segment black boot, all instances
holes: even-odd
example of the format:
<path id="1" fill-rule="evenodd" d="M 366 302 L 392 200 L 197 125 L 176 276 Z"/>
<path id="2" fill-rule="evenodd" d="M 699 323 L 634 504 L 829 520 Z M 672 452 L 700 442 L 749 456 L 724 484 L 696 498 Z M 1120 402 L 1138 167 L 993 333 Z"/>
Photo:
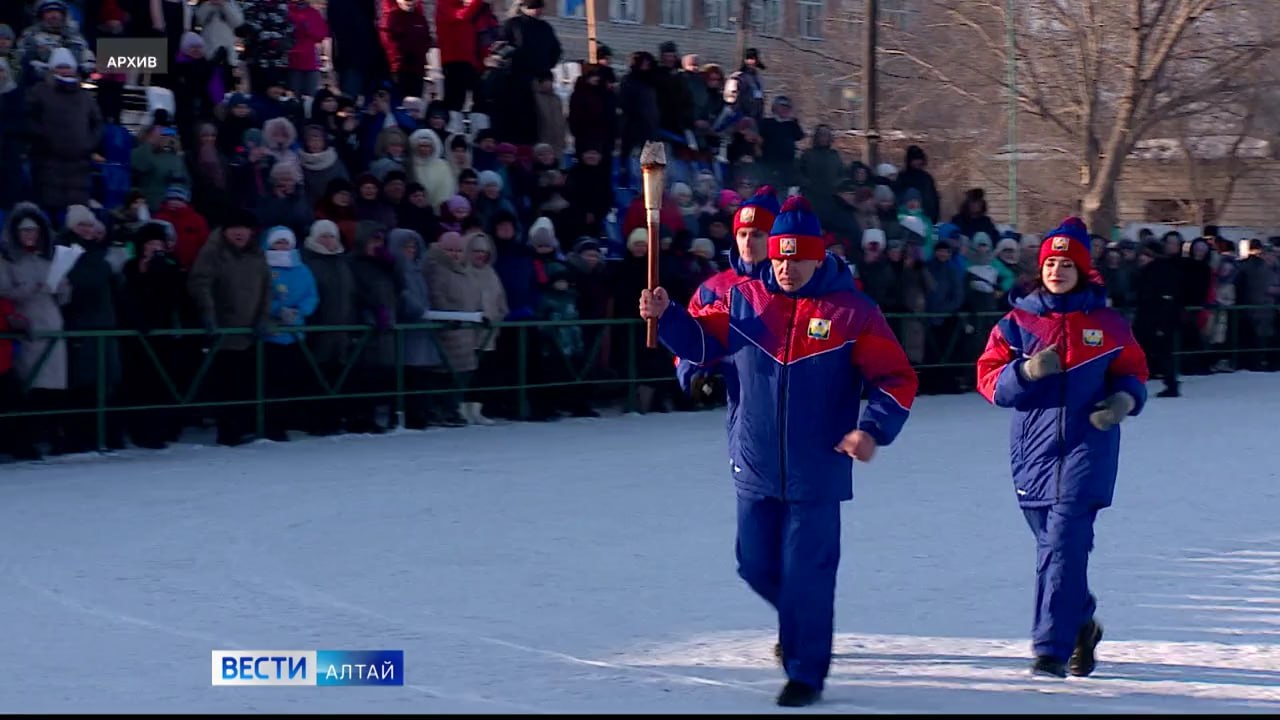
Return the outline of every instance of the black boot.
<path id="1" fill-rule="evenodd" d="M 1071 675 L 1079 677 L 1085 677 L 1091 674 L 1096 666 L 1095 651 L 1103 636 L 1103 628 L 1096 620 L 1092 619 L 1080 629 L 1077 639 L 1075 649 L 1068 663 L 1068 670 Z"/>
<path id="2" fill-rule="evenodd" d="M 777 705 L 784 707 L 804 707 L 816 703 L 820 698 L 821 692 L 817 689 L 800 681 L 791 680 L 786 684 L 776 700 Z"/>
<path id="3" fill-rule="evenodd" d="M 1051 656 L 1039 656 L 1033 664 L 1031 670 L 1031 675 L 1061 678 L 1066 678 L 1067 674 L 1067 664 Z"/>
<path id="4" fill-rule="evenodd" d="M 1180 397 L 1180 390 L 1176 387 L 1167 387 L 1156 395 L 1159 398 L 1176 398 Z"/>

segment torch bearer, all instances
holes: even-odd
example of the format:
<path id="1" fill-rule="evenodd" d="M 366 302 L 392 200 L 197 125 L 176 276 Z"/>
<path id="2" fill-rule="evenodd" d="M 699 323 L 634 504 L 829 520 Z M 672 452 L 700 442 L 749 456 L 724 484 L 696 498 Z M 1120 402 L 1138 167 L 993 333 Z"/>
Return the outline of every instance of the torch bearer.
<path id="1" fill-rule="evenodd" d="M 648 250 L 648 289 L 652 291 L 659 286 L 659 256 L 661 251 L 659 234 L 660 216 L 664 189 L 666 160 L 664 143 L 649 141 L 644 145 L 640 158 L 646 215 Z M 646 346 L 652 349 L 658 346 L 657 319 L 648 319 Z"/>

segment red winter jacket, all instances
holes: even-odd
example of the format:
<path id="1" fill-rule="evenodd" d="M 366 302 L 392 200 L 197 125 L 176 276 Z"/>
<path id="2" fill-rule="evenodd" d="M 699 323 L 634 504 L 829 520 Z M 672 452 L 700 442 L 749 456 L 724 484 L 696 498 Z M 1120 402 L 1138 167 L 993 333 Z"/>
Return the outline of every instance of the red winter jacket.
<path id="1" fill-rule="evenodd" d="M 435 13 L 436 28 L 439 36 L 440 58 L 441 66 L 454 62 L 469 62 L 478 70 L 482 70 L 477 45 L 477 33 L 473 22 L 474 18 L 484 5 L 483 0 L 471 0 L 469 4 L 464 5 L 463 0 L 438 0 Z"/>
<path id="2" fill-rule="evenodd" d="M 379 35 L 392 72 L 397 74 L 408 65 L 416 65 L 419 71 L 425 72 L 426 54 L 434 46 L 429 23 L 420 0 L 413 0 L 412 9 L 408 11 L 402 10 L 396 0 L 382 0 L 382 14 L 379 24 Z"/>
<path id="3" fill-rule="evenodd" d="M 9 318 L 17 315 L 15 305 L 6 298 L 0 297 L 0 334 L 10 333 L 16 329 L 11 326 Z M 14 341 L 0 338 L 0 376 L 12 370 L 12 364 Z"/>
<path id="4" fill-rule="evenodd" d="M 210 232 L 207 222 L 204 217 L 189 204 L 181 209 L 163 208 L 156 213 L 156 219 L 170 223 L 174 228 L 177 239 L 174 255 L 183 269 L 190 271 L 200 251 L 208 239 Z"/>
<path id="5" fill-rule="evenodd" d="M 288 55 L 288 66 L 290 70 L 303 71 L 316 71 L 320 69 L 319 58 L 316 48 L 330 33 L 328 25 L 323 15 L 307 2 L 291 2 L 289 6 L 289 17 L 294 26 L 294 43 Z"/>

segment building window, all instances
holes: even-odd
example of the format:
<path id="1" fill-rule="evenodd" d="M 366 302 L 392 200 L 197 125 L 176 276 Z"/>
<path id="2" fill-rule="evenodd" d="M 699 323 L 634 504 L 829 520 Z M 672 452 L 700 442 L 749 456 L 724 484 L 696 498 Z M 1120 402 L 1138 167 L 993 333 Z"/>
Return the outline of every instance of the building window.
<path id="1" fill-rule="evenodd" d="M 783 21 L 782 4 L 781 0 L 753 0 L 751 7 L 751 24 L 753 34 L 769 37 L 776 37 L 782 34 Z"/>
<path id="2" fill-rule="evenodd" d="M 691 0 L 662 0 L 661 7 L 661 17 L 660 24 L 667 27 L 686 28 L 691 25 Z"/>
<path id="3" fill-rule="evenodd" d="M 813 40 L 821 40 L 822 36 L 824 16 L 824 0 L 799 0 L 798 6 L 799 22 L 799 34 L 802 39 Z"/>
<path id="4" fill-rule="evenodd" d="M 732 14 L 728 0 L 704 0 L 704 11 L 707 31 L 728 32 L 732 30 L 730 20 Z"/>
<path id="5" fill-rule="evenodd" d="M 559 16 L 563 18 L 586 20 L 586 7 L 585 0 L 561 0 Z"/>
<path id="6" fill-rule="evenodd" d="M 910 6 L 912 0 L 882 0 L 879 6 L 880 22 L 900 30 L 904 30 L 910 27 L 914 13 Z"/>
<path id="7" fill-rule="evenodd" d="M 611 0 L 610 13 L 612 22 L 623 23 L 640 23 L 643 19 L 643 0 Z"/>

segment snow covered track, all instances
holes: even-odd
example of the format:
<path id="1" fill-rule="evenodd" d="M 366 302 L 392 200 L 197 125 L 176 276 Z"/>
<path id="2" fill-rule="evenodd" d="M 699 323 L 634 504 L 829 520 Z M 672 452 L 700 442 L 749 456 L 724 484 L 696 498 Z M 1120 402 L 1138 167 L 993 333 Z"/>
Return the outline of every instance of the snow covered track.
<path id="1" fill-rule="evenodd" d="M 233 449 L 188 446 L 29 465 L 0 465 L 0 711 L 406 712 L 769 711 L 782 679 L 772 655 L 774 620 L 734 573 L 734 506 L 721 413 L 660 415 L 259 444 Z M 1091 575 L 1106 633 L 1095 676 L 1058 682 L 1027 677 L 1035 547 L 1009 487 L 1006 414 L 973 397 L 922 398 L 899 441 L 858 472 L 854 502 L 844 507 L 844 555 L 838 591 L 836 658 L 824 709 L 832 711 L 1151 712 L 1280 711 L 1280 493 L 1276 422 L 1280 417 L 1280 375 L 1239 374 L 1187 380 L 1184 399 L 1152 399 L 1144 416 L 1126 423 L 1115 508 L 1101 514 Z M 211 649 L 404 649 L 404 688 L 245 688 L 208 686 Z"/>

